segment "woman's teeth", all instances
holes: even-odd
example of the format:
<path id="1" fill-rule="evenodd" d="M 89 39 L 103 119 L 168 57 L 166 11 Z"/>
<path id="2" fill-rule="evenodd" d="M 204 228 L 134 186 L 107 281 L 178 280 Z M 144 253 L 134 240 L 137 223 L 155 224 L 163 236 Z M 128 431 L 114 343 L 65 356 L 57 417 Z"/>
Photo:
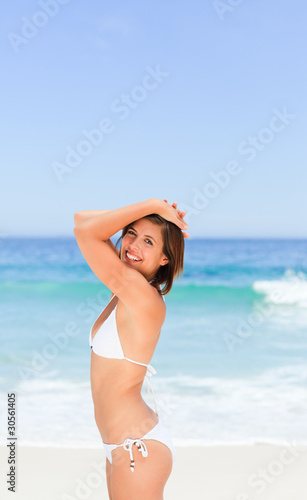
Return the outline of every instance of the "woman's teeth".
<path id="1" fill-rule="evenodd" d="M 137 259 L 137 258 L 133 256 L 127 251 L 126 254 L 129 259 L 134 261 L 138 261 L 142 259 Z"/>

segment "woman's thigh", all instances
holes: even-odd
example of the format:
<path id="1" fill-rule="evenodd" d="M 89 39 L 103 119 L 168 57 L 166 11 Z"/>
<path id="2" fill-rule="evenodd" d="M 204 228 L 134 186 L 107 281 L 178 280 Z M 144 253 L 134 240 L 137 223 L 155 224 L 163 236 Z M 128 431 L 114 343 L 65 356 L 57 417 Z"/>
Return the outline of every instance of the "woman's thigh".
<path id="1" fill-rule="evenodd" d="M 171 472 L 173 463 L 171 450 L 164 444 L 158 441 L 144 439 L 148 452 L 148 456 L 144 457 L 135 444 L 132 446 L 133 458 L 135 463 L 133 473 L 130 469 L 130 457 L 129 452 L 123 449 L 123 447 L 119 447 L 112 451 L 112 467 L 111 482 L 112 500 L 163 500 L 163 490 Z"/>
<path id="2" fill-rule="evenodd" d="M 107 486 L 109 497 L 110 500 L 113 500 L 111 490 L 111 479 L 112 465 L 109 461 L 107 457 L 106 460 L 106 470 Z"/>

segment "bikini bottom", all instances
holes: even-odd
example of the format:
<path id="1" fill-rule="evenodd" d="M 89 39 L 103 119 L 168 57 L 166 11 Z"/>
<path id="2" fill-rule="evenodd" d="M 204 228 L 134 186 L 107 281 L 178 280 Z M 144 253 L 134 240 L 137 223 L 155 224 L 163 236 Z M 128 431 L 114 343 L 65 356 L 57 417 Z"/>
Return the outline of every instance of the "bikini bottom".
<path id="1" fill-rule="evenodd" d="M 123 443 L 119 444 L 109 444 L 102 442 L 105 450 L 106 456 L 112 465 L 112 458 L 111 451 L 120 446 L 124 447 L 124 450 L 129 451 L 130 457 L 130 468 L 133 473 L 135 463 L 133 459 L 132 447 L 135 443 L 138 449 L 142 454 L 143 458 L 148 456 L 148 451 L 146 445 L 143 440 L 147 439 L 151 439 L 162 442 L 172 451 L 173 463 L 176 457 L 176 451 L 169 432 L 167 427 L 163 423 L 160 419 L 155 427 L 146 434 L 140 438 L 135 439 L 131 438 L 127 438 Z"/>

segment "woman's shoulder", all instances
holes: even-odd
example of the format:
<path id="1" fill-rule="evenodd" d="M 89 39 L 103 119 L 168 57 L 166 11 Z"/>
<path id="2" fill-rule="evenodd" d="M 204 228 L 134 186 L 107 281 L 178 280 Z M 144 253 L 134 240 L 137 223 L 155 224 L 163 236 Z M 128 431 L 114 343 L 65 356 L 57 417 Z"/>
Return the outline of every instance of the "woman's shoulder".
<path id="1" fill-rule="evenodd" d="M 159 284 L 152 282 L 148 282 L 148 285 L 142 290 L 142 294 L 137 296 L 137 300 L 132 300 L 128 306 L 126 303 L 126 309 L 130 317 L 141 320 L 147 319 L 149 321 L 154 324 L 163 324 L 166 314 L 166 306 L 164 296 L 163 296 L 161 287 Z"/>

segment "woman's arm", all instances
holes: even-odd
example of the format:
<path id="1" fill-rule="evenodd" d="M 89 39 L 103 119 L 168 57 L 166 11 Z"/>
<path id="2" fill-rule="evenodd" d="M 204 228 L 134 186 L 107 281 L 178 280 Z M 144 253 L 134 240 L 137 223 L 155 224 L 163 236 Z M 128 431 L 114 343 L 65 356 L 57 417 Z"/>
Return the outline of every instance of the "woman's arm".
<path id="1" fill-rule="evenodd" d="M 156 213 L 158 199 L 151 199 L 145 201 L 139 202 L 126 206 L 112 210 L 102 211 L 95 217 L 83 217 L 83 221 L 77 225 L 76 231 L 82 230 L 92 237 L 101 241 L 105 241 L 122 229 L 128 224 L 134 221 L 152 213 Z M 94 213 L 99 211 L 91 211 Z"/>
<path id="2" fill-rule="evenodd" d="M 159 199 L 153 198 L 148 200 L 136 203 L 113 210 L 94 210 L 79 212 L 75 213 L 75 220 L 79 219 L 78 227 L 87 231 L 93 237 L 105 241 L 128 224 L 143 217 L 152 213 L 156 213 L 179 226 L 182 229 L 186 229 L 187 226 L 181 215 L 186 212 L 181 212 L 173 206 Z"/>
<path id="3" fill-rule="evenodd" d="M 74 216 L 74 221 L 75 227 L 76 227 L 83 222 L 91 218 L 97 217 L 98 216 L 109 211 L 110 210 L 87 210 L 85 211 L 80 211 L 75 213 Z M 119 255 L 119 251 L 110 239 L 109 238 L 106 242 L 112 249 L 116 254 L 118 257 Z"/>
<path id="4" fill-rule="evenodd" d="M 83 222 L 91 218 L 96 217 L 99 215 L 100 215 L 109 211 L 110 210 L 88 210 L 84 211 L 80 211 L 75 213 L 74 216 L 74 221 L 75 227 L 82 223 Z"/>

